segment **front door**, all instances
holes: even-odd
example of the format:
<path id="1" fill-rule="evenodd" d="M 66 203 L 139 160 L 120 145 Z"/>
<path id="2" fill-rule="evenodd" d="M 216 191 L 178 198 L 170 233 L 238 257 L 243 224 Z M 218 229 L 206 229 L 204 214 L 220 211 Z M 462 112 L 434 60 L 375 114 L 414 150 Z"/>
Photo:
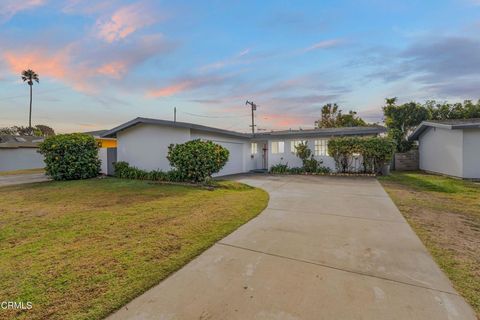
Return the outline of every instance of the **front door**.
<path id="1" fill-rule="evenodd" d="M 268 169 L 268 143 L 264 143 L 263 145 L 262 152 L 262 168 L 264 169 Z"/>

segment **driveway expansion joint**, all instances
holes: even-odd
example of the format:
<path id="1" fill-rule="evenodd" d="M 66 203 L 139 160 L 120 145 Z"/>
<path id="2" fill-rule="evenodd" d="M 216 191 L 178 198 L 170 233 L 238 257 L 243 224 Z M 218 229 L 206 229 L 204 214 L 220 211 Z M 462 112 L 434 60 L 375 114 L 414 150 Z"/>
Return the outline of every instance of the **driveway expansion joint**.
<path id="1" fill-rule="evenodd" d="M 351 270 L 320 263 L 312 261 L 285 256 L 278 254 L 272 253 L 239 246 L 226 243 L 220 241 L 215 244 L 225 246 L 257 253 L 288 260 L 322 267 L 344 272 L 377 279 L 392 282 L 403 285 L 405 285 L 438 292 L 452 295 L 459 296 L 459 294 L 455 292 L 452 292 L 434 288 L 423 286 L 411 283 L 388 278 L 375 275 L 359 271 Z"/>

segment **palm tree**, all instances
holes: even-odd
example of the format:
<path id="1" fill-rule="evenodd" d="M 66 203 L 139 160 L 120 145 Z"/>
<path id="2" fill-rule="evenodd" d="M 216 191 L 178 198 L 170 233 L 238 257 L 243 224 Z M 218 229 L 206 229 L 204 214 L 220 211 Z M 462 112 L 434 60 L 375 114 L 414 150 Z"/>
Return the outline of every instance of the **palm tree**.
<path id="1" fill-rule="evenodd" d="M 30 69 L 22 71 L 21 76 L 21 77 L 24 82 L 28 81 L 27 82 L 30 87 L 30 101 L 29 120 L 29 127 L 31 130 L 32 126 L 31 124 L 32 106 L 32 88 L 35 80 L 38 84 L 39 82 L 39 77 L 37 73 Z"/>

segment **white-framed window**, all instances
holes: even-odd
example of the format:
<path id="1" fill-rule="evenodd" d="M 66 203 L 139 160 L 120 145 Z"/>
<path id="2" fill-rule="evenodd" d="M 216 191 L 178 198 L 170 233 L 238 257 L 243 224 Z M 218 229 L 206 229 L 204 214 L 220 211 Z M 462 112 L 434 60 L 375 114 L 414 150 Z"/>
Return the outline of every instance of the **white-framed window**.
<path id="1" fill-rule="evenodd" d="M 277 154 L 284 153 L 284 141 L 274 141 L 272 142 L 271 143 L 271 153 L 273 154 Z"/>
<path id="2" fill-rule="evenodd" d="M 305 144 L 308 142 L 305 140 L 292 140 L 291 143 L 291 151 L 292 153 L 296 153 L 296 147 L 301 144 Z"/>
<path id="3" fill-rule="evenodd" d="M 315 155 L 318 156 L 328 156 L 328 139 L 317 139 L 319 140 L 315 140 Z"/>
<path id="4" fill-rule="evenodd" d="M 253 142 L 252 144 L 251 142 L 251 153 L 252 155 L 257 154 L 257 149 L 258 151 L 257 147 L 257 143 Z"/>

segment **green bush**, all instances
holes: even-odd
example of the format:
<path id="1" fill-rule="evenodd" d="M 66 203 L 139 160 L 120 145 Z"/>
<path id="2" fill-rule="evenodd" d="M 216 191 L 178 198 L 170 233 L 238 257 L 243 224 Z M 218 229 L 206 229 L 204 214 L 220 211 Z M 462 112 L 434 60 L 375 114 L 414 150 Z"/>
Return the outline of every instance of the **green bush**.
<path id="1" fill-rule="evenodd" d="M 278 165 L 273 165 L 270 169 L 270 173 L 275 174 L 283 174 L 288 172 L 288 164 L 276 164 Z"/>
<path id="2" fill-rule="evenodd" d="M 39 145 L 39 151 L 44 157 L 46 174 L 56 180 L 68 180 L 85 179 L 95 177 L 99 174 L 101 162 L 98 157 L 98 144 L 92 136 L 88 135 L 75 133 L 76 134 L 62 134 L 48 137 Z"/>
<path id="3" fill-rule="evenodd" d="M 363 169 L 364 173 L 379 173 L 384 165 L 388 163 L 392 158 L 396 146 L 393 140 L 389 138 L 375 137 L 342 137 L 338 138 L 329 139 L 328 148 L 329 154 L 334 158 L 337 170 L 344 173 L 352 171 L 352 164 L 354 159 L 361 156 Z"/>
<path id="4" fill-rule="evenodd" d="M 317 166 L 315 170 L 316 171 L 308 171 L 303 167 L 288 167 L 288 164 L 279 164 L 272 166 L 270 169 L 270 173 L 275 174 L 304 174 L 308 173 L 315 174 L 327 174 L 331 172 L 330 168 L 321 166 Z"/>
<path id="5" fill-rule="evenodd" d="M 177 182 L 182 181 L 181 177 L 177 170 L 171 170 L 166 172 L 161 170 L 146 171 L 129 165 L 127 162 L 120 161 L 114 164 L 115 168 L 115 175 L 117 178 L 130 179 L 142 180 L 161 181 L 166 181 Z"/>
<path id="6" fill-rule="evenodd" d="M 305 172 L 312 172 L 312 173 L 316 172 L 319 165 L 319 162 L 315 159 L 311 149 L 308 148 L 308 146 L 307 142 L 303 143 L 298 144 L 300 145 L 295 146 L 296 152 L 297 157 L 298 157 L 302 160 L 303 168 Z"/>
<path id="7" fill-rule="evenodd" d="M 170 144 L 167 158 L 170 162 L 170 165 L 176 169 L 182 180 L 196 182 L 204 182 L 211 178 L 212 174 L 217 173 L 222 169 L 228 160 L 229 156 L 229 150 L 211 141 L 205 141 L 198 139 L 181 144 Z"/>

